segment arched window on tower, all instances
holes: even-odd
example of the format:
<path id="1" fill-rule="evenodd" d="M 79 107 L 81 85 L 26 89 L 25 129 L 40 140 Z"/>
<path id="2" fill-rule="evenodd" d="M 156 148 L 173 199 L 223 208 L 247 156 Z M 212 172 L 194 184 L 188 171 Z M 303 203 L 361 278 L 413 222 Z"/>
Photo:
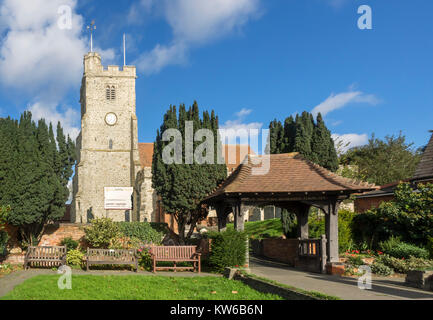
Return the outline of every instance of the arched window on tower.
<path id="1" fill-rule="evenodd" d="M 115 100 L 116 98 L 116 90 L 114 86 L 112 86 L 111 89 L 111 100 Z"/>
<path id="2" fill-rule="evenodd" d="M 106 89 L 106 99 L 109 100 L 115 100 L 116 98 L 116 90 L 115 86 L 107 86 Z"/>
<path id="3" fill-rule="evenodd" d="M 112 150 L 113 148 L 113 141 L 111 138 L 109 141 L 109 149 Z"/>

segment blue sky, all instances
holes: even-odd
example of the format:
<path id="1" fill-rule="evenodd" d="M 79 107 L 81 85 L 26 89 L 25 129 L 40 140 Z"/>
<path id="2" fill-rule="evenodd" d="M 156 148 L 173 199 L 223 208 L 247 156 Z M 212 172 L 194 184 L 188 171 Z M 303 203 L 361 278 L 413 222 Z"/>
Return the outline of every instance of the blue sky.
<path id="1" fill-rule="evenodd" d="M 82 57 L 89 49 L 89 36 L 85 28 L 93 18 L 97 26 L 94 39 L 95 50 L 102 54 L 104 64 L 122 64 L 122 34 L 127 33 L 127 63 L 137 65 L 139 77 L 137 81 L 137 109 L 140 142 L 153 142 L 163 114 L 170 104 L 184 103 L 190 105 L 196 99 L 201 108 L 215 109 L 224 128 L 267 128 L 273 118 L 281 119 L 304 110 L 324 113 L 326 122 L 332 133 L 355 145 L 362 145 L 373 132 L 379 137 L 401 131 L 418 147 L 427 144 L 433 118 L 433 2 L 426 0 L 362 0 L 133 0 L 127 1 L 77 0 L 0 0 L 0 116 L 18 117 L 23 110 L 31 110 L 35 116 L 54 121 L 60 120 L 71 136 L 79 132 L 79 90 L 82 73 Z M 373 30 L 358 29 L 358 6 L 367 4 L 372 8 Z M 66 4 L 71 10 L 72 26 L 66 29 L 59 29 L 59 8 Z"/>

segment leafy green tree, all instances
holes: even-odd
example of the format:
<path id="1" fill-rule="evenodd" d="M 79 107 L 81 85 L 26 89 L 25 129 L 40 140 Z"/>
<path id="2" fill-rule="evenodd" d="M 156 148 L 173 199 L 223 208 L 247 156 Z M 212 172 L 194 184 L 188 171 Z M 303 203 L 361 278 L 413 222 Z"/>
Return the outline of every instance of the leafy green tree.
<path id="1" fill-rule="evenodd" d="M 37 125 L 33 120 L 30 112 L 24 112 L 18 122 L 9 118 L 0 120 L 0 205 L 10 205 L 11 210 L 7 217 L 7 223 L 18 227 L 24 246 L 38 243 L 43 233 L 46 224 L 62 217 L 65 212 L 65 203 L 68 197 L 67 183 L 72 173 L 74 146 L 70 139 L 66 140 L 65 136 L 59 136 L 55 141 L 52 126 L 48 127 L 44 120 L 39 120 Z M 62 162 L 61 157 L 62 151 L 56 146 L 63 146 L 71 156 L 67 162 Z"/>
<path id="2" fill-rule="evenodd" d="M 421 158 L 421 151 L 413 149 L 413 143 L 406 143 L 406 137 L 401 133 L 397 136 L 386 136 L 384 140 L 379 139 L 372 135 L 367 145 L 350 149 L 348 152 L 340 157 L 340 163 L 347 166 L 351 166 L 357 170 L 349 172 L 351 178 L 363 180 L 379 185 L 383 185 L 401 180 L 407 179 L 412 177 Z"/>
<path id="3" fill-rule="evenodd" d="M 206 218 L 208 211 L 206 207 L 201 205 L 201 201 L 227 177 L 227 169 L 225 164 L 218 164 L 217 150 L 221 150 L 221 143 L 218 133 L 218 118 L 213 110 L 211 114 L 205 112 L 200 116 L 198 104 L 195 102 L 187 111 L 185 105 L 180 105 L 178 113 L 176 106 L 171 106 L 164 116 L 163 123 L 157 133 L 152 168 L 152 184 L 161 199 L 163 210 L 174 217 L 178 225 L 180 242 L 184 244 L 186 239 L 190 238 L 198 221 Z M 214 150 L 212 163 L 197 163 L 195 156 L 191 164 L 186 163 L 187 143 L 186 121 L 192 121 L 194 126 L 193 135 L 200 129 L 207 129 L 211 131 L 215 138 L 213 142 Z M 163 133 L 170 129 L 175 129 L 179 131 L 182 137 L 182 163 L 164 163 L 163 158 L 164 149 L 173 141 L 163 141 Z M 192 146 L 193 152 L 201 145 L 202 141 L 194 141 Z M 203 149 L 203 155 L 208 155 L 209 150 Z M 191 227 L 186 235 L 186 226 Z"/>
<path id="4" fill-rule="evenodd" d="M 430 237 L 433 237 L 433 184 L 419 185 L 415 191 L 409 183 L 401 183 L 394 192 L 395 198 L 392 202 L 384 202 L 377 208 L 355 216 L 353 222 L 352 228 L 358 242 L 367 241 L 373 248 L 378 242 L 386 240 L 393 236 L 398 237 L 407 242 L 419 245 L 426 245 Z"/>

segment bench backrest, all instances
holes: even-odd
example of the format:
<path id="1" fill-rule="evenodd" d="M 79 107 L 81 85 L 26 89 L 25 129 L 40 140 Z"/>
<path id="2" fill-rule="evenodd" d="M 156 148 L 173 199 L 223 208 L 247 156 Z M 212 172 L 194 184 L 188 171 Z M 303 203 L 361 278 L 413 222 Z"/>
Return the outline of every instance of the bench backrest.
<path id="1" fill-rule="evenodd" d="M 115 260 L 134 259 L 132 258 L 136 257 L 137 251 L 136 249 L 94 249 L 88 248 L 87 251 L 87 257 L 93 258 L 92 257 L 98 258 L 103 257 L 104 259 Z"/>
<path id="2" fill-rule="evenodd" d="M 66 246 L 45 246 L 41 247 L 33 246 L 28 247 L 28 248 L 26 256 L 29 258 L 35 259 L 54 258 L 60 258 L 65 255 L 67 251 Z"/>
<path id="3" fill-rule="evenodd" d="M 150 249 L 153 255 L 155 255 L 156 259 L 189 259 L 193 257 L 193 256 L 197 251 L 197 247 L 195 246 L 154 246 Z"/>

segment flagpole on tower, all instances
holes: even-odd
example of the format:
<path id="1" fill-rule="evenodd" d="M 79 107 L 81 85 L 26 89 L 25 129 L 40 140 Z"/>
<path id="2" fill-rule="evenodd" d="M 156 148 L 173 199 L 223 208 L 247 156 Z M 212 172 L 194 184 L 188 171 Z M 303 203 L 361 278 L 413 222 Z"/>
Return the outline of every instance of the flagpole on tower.
<path id="1" fill-rule="evenodd" d="M 124 66 L 126 66 L 126 36 L 124 32 L 123 37 L 123 41 L 124 57 Z"/>
<path id="2" fill-rule="evenodd" d="M 93 31 L 97 29 L 96 28 L 95 22 L 93 19 L 90 25 L 91 26 L 87 26 L 87 30 L 90 30 L 90 52 L 93 52 Z"/>

